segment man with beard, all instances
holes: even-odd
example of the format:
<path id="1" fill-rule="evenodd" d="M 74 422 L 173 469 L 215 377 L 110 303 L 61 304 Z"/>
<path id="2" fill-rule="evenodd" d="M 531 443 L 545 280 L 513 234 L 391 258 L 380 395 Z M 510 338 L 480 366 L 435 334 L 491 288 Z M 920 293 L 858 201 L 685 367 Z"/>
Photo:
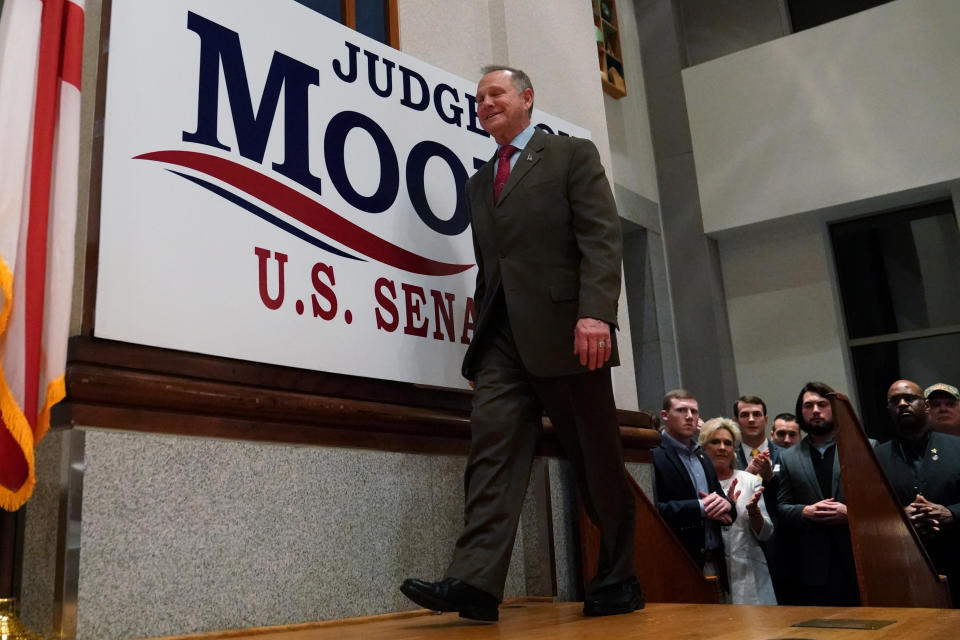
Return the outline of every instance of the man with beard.
<path id="1" fill-rule="evenodd" d="M 917 384 L 908 380 L 898 380 L 892 384 L 887 393 L 887 409 L 898 433 L 893 439 L 876 447 L 876 456 L 893 487 L 899 501 L 913 524 L 938 572 L 947 576 L 954 605 L 960 608 L 960 556 L 957 551 L 960 540 L 960 476 L 957 472 L 960 467 L 960 438 L 931 430 L 928 420 L 928 403 Z"/>
<path id="2" fill-rule="evenodd" d="M 928 403 L 928 420 L 933 430 L 954 435 L 960 437 L 960 392 L 955 386 L 944 383 L 937 383 L 924 390 L 924 395 Z"/>
<path id="3" fill-rule="evenodd" d="M 834 390 L 823 382 L 807 382 L 797 397 L 796 410 L 801 429 L 808 434 L 798 445 L 781 452 L 778 515 L 778 526 L 789 533 L 798 550 L 793 576 L 797 604 L 824 606 L 857 606 L 860 601 L 836 447 L 832 409 L 826 396 Z"/>

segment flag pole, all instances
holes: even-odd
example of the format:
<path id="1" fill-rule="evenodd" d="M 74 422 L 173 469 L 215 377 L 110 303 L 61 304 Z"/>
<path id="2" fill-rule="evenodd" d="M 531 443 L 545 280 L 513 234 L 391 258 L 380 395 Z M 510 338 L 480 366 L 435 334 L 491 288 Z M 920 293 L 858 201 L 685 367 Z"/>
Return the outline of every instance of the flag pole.
<path id="1" fill-rule="evenodd" d="M 22 508 L 12 512 L 0 509 L 0 638 L 7 640 L 43 640 L 43 636 L 33 632 L 18 619 L 19 610 L 18 599 L 21 577 L 24 520 L 24 513 Z"/>
<path id="2" fill-rule="evenodd" d="M 0 598 L 17 597 L 19 590 L 19 573 L 16 562 L 19 555 L 17 551 L 19 544 L 17 533 L 19 526 L 19 511 L 12 512 L 0 509 Z"/>

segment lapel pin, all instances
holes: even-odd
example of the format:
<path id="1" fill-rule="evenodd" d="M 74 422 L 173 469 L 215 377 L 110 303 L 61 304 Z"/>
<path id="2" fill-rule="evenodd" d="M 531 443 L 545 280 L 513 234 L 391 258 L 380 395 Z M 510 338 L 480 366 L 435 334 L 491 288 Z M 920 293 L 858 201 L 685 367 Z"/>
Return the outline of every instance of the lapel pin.
<path id="1" fill-rule="evenodd" d="M 532 162 L 533 160 L 534 159 L 532 154 L 528 153 L 526 157 L 526 159 L 528 162 Z"/>

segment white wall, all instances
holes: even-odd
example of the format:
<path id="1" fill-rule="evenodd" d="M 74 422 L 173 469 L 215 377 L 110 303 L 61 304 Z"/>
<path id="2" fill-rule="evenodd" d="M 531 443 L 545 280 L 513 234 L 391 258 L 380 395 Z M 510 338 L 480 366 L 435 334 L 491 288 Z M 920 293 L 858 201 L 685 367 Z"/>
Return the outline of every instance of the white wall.
<path id="1" fill-rule="evenodd" d="M 400 30 L 400 50 L 465 78 L 477 78 L 482 61 L 493 61 L 491 33 L 491 19 L 490 2 L 483 0 L 458 2 L 455 10 L 451 10 L 451 3 L 447 0 L 398 0 L 398 19 Z"/>
<path id="2" fill-rule="evenodd" d="M 611 167 L 604 105 L 598 77 L 591 4 L 586 0 L 464 0 L 454 3 L 444 0 L 398 0 L 401 50 L 429 63 L 469 79 L 479 79 L 481 67 L 486 64 L 504 64 L 522 69 L 530 75 L 535 89 L 535 103 L 538 108 L 588 129 L 606 167 Z"/>
<path id="3" fill-rule="evenodd" d="M 855 389 L 846 367 L 843 329 L 835 300 L 831 260 L 823 224 L 816 216 L 781 221 L 739 233 L 725 235 L 719 243 L 727 304 L 740 393 L 758 395 L 764 399 L 771 414 L 793 411 L 798 390 L 808 381 L 819 380 L 848 395 Z"/>
<path id="4" fill-rule="evenodd" d="M 627 96 L 617 99 L 604 95 L 614 181 L 632 191 L 654 202 L 659 202 L 656 171 L 640 52 L 640 44 L 633 2 L 622 2 L 616 5 L 627 92 Z M 600 85 L 600 72 L 596 70 L 596 84 Z"/>
<path id="5" fill-rule="evenodd" d="M 861 13 L 687 69 L 683 74 L 693 138 L 705 232 L 709 233 L 757 222 L 930 186 L 941 186 L 946 195 L 949 181 L 960 178 L 960 5 L 956 0 L 898 0 Z"/>

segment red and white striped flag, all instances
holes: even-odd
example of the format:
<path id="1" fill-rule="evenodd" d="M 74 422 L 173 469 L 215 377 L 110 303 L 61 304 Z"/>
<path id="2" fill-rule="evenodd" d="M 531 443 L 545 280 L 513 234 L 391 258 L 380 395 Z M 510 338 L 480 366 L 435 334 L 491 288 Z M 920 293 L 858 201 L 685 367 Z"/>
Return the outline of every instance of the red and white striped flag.
<path id="1" fill-rule="evenodd" d="M 30 497 L 34 484 L 34 449 L 49 427 L 50 407 L 64 397 L 64 376 L 73 276 L 79 149 L 80 93 L 83 29 L 83 0 L 5 0 L 0 17 L 0 508 L 16 511 Z"/>

